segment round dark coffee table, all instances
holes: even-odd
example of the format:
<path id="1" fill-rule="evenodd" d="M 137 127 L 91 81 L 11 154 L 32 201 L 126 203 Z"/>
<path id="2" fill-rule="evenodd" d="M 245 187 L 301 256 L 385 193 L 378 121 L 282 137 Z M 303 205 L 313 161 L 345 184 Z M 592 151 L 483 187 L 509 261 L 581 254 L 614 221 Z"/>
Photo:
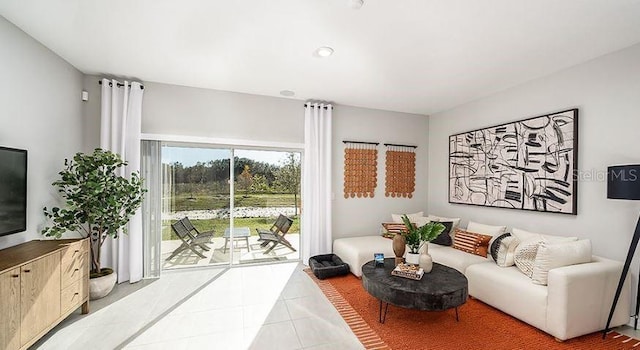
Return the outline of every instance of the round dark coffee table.
<path id="1" fill-rule="evenodd" d="M 424 274 L 421 280 L 415 280 L 391 275 L 391 271 L 395 268 L 394 258 L 386 258 L 383 266 L 376 267 L 373 260 L 362 266 L 362 283 L 365 290 L 374 297 L 380 300 L 379 315 L 379 322 L 384 324 L 389 304 L 405 308 L 432 311 L 443 311 L 448 309 L 455 308 L 456 314 L 456 320 L 458 320 L 458 307 L 466 302 L 468 295 L 468 282 L 466 277 L 456 270 L 434 262 L 432 272 Z M 386 303 L 383 314 L 383 303 Z"/>

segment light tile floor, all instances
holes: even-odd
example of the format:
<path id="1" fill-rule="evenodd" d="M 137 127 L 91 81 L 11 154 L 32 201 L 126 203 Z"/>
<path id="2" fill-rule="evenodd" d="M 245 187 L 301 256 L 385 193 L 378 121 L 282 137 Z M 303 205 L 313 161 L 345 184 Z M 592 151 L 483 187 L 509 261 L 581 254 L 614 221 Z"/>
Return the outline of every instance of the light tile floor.
<path id="1" fill-rule="evenodd" d="M 302 269 L 302 265 L 295 263 L 283 263 L 273 265 L 251 266 L 228 269 L 196 269 L 166 273 L 160 279 L 129 285 L 120 285 L 106 298 L 92 303 L 92 312 L 88 315 L 74 314 L 53 330 L 33 348 L 40 349 L 177 349 L 354 349 L 363 349 L 361 344 L 338 313 L 315 284 Z"/>

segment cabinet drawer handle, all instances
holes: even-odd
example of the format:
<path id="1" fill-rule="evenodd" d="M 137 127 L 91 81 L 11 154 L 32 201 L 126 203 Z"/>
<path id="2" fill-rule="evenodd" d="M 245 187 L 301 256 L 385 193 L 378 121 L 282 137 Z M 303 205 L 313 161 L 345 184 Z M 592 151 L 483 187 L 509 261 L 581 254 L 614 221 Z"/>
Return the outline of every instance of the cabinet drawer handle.
<path id="1" fill-rule="evenodd" d="M 26 269 L 22 271 L 26 273 L 28 273 L 32 271 L 30 269 Z"/>
<path id="2" fill-rule="evenodd" d="M 77 292 L 73 294 L 75 295 L 73 296 L 79 295 L 79 293 Z"/>
<path id="3" fill-rule="evenodd" d="M 12 275 L 11 276 L 11 277 L 16 278 L 20 277 L 19 276 L 19 274 L 14 274 Z"/>

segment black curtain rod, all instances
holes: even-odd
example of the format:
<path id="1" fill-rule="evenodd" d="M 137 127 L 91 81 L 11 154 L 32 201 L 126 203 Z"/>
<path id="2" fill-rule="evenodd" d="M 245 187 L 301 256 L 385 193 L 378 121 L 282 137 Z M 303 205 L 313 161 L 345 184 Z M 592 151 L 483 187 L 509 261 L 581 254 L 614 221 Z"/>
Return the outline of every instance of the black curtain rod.
<path id="1" fill-rule="evenodd" d="M 118 87 L 123 87 L 124 85 L 123 83 L 119 83 L 118 81 L 117 86 Z M 144 86 L 142 85 L 139 87 L 143 90 L 144 90 Z M 102 80 L 100 80 L 99 83 L 99 85 L 102 85 Z M 109 86 L 112 86 L 112 82 L 109 82 Z M 131 87 L 131 85 L 129 82 L 128 86 Z"/>
<path id="2" fill-rule="evenodd" d="M 376 145 L 376 146 L 380 144 L 377 142 L 372 142 L 356 141 L 352 141 L 344 140 L 343 143 L 363 144 Z"/>
<path id="3" fill-rule="evenodd" d="M 391 144 L 385 143 L 384 146 L 388 146 L 405 147 L 412 148 L 416 149 L 417 147 L 418 146 L 410 145 L 395 144 Z"/>
<path id="4" fill-rule="evenodd" d="M 310 106 L 313 104 L 306 103 L 305 102 L 304 107 Z M 327 108 L 328 110 L 328 106 L 323 106 L 322 108 L 326 110 Z"/>

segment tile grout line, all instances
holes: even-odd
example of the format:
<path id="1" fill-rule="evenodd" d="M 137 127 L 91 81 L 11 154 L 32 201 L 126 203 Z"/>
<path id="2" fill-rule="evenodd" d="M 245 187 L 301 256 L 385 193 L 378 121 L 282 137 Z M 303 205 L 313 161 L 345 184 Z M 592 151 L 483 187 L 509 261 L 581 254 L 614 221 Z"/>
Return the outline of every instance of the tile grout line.
<path id="1" fill-rule="evenodd" d="M 339 313 L 340 315 L 350 328 L 352 332 L 367 350 L 381 349 L 388 350 L 392 348 L 374 331 L 370 327 L 333 286 L 327 281 L 320 280 L 313 274 L 309 268 L 303 269 L 307 274 L 318 286 L 318 287 Z"/>
<path id="2" fill-rule="evenodd" d="M 224 268 L 221 272 L 217 274 L 208 281 L 180 300 L 164 312 L 159 315 L 135 333 L 123 341 L 123 342 L 114 348 L 119 350 L 123 349 L 134 340 L 139 336 L 159 322 L 162 319 L 188 300 L 200 292 L 220 277 L 230 270 L 230 268 Z"/>

